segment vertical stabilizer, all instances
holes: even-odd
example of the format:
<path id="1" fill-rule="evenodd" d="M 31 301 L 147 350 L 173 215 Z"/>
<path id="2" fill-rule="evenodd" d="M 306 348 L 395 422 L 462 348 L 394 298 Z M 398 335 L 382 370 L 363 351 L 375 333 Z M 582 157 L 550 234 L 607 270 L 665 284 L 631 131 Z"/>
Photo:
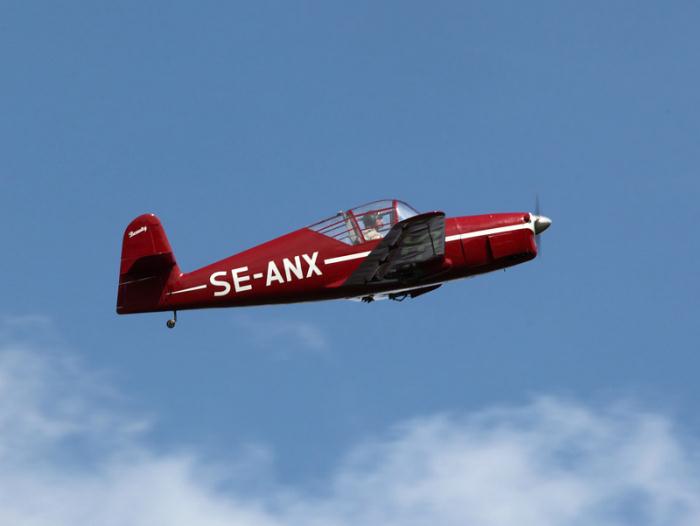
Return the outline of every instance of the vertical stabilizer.
<path id="1" fill-rule="evenodd" d="M 125 230 L 123 238 L 117 304 L 117 313 L 122 314 L 155 311 L 169 310 L 163 300 L 170 283 L 180 276 L 180 271 L 173 254 L 172 249 L 158 217 L 153 214 L 144 214 L 133 220 Z"/>

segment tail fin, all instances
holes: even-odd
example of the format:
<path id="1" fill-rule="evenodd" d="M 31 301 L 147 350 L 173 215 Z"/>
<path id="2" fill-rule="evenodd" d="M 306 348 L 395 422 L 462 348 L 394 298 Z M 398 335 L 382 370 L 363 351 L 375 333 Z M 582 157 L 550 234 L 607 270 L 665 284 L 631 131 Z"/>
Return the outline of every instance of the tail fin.
<path id="1" fill-rule="evenodd" d="M 125 230 L 123 238 L 117 304 L 117 314 L 123 314 L 154 311 L 169 310 L 164 304 L 163 300 L 168 284 L 179 277 L 180 271 L 174 257 L 173 252 L 159 219 L 153 214 L 144 214 L 133 220 Z"/>

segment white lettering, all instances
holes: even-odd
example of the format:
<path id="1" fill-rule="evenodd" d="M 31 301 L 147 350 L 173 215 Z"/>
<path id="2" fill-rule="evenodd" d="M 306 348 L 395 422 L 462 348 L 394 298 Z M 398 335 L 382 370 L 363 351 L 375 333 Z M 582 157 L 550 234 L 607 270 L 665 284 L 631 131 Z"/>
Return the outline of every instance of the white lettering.
<path id="1" fill-rule="evenodd" d="M 240 285 L 241 282 L 249 281 L 251 276 L 245 275 L 241 276 L 240 273 L 248 271 L 248 267 L 246 266 L 230 270 L 233 278 L 234 288 L 237 293 L 253 289 L 251 285 Z"/>
<path id="2" fill-rule="evenodd" d="M 306 276 L 308 278 L 315 274 L 320 276 L 323 274 L 320 270 L 316 265 L 316 260 L 319 252 L 314 252 L 310 258 L 307 254 L 303 254 L 303 257 L 309 266 Z"/>
<path id="3" fill-rule="evenodd" d="M 282 284 L 292 281 L 294 278 L 299 279 L 309 278 L 316 275 L 321 276 L 322 272 L 317 265 L 318 251 L 310 255 L 304 254 L 291 258 L 283 258 L 282 265 L 284 272 L 284 277 L 275 261 L 269 261 L 266 276 L 266 287 L 276 282 Z M 258 279 L 262 277 L 263 273 L 255 273 L 252 277 L 248 274 L 249 268 L 245 266 L 230 270 L 232 283 L 222 278 L 228 275 L 226 271 L 215 271 L 210 277 L 210 283 L 219 289 L 214 291 L 214 296 L 224 296 L 231 293 L 232 289 L 237 293 L 253 290 L 252 279 Z M 308 266 L 305 277 L 301 257 Z"/>
<path id="4" fill-rule="evenodd" d="M 214 272 L 210 277 L 210 283 L 214 286 L 219 287 L 223 287 L 223 291 L 215 291 L 214 294 L 216 296 L 220 296 L 227 295 L 231 290 L 231 285 L 227 281 L 217 280 L 217 276 L 226 276 L 228 272 L 224 271 Z"/>
<path id="5" fill-rule="evenodd" d="M 147 226 L 142 226 L 142 227 L 134 231 L 130 231 L 128 234 L 128 236 L 130 239 L 134 237 L 139 234 L 147 231 Z"/>
<path id="6" fill-rule="evenodd" d="M 266 286 L 269 286 L 274 280 L 280 283 L 284 283 L 284 281 L 279 270 L 273 260 L 268 263 Z"/>
<path id="7" fill-rule="evenodd" d="M 299 256 L 294 256 L 294 264 L 287 258 L 283 258 L 283 262 L 286 278 L 287 281 L 291 281 L 291 273 L 298 279 L 302 279 L 303 277 L 302 265 Z"/>

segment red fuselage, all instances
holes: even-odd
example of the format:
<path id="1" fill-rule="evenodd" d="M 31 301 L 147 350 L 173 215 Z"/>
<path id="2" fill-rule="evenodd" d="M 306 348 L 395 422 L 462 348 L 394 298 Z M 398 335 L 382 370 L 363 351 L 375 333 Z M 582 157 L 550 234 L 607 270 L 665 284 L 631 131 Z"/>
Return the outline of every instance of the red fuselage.
<path id="1" fill-rule="evenodd" d="M 181 273 L 176 264 L 170 269 L 156 303 L 142 304 L 135 295 L 129 301 L 119 300 L 117 310 L 121 314 L 150 311 L 162 311 L 302 302 L 344 298 L 367 298 L 408 289 L 415 289 L 492 271 L 521 263 L 536 257 L 535 222 L 538 216 L 525 212 L 445 218 L 444 260 L 430 274 L 406 287 L 395 284 L 370 284 L 347 286 L 345 282 L 381 240 L 376 240 L 350 245 L 308 228 L 303 228 L 189 273 Z M 129 236 L 140 235 L 135 231 L 127 230 Z"/>

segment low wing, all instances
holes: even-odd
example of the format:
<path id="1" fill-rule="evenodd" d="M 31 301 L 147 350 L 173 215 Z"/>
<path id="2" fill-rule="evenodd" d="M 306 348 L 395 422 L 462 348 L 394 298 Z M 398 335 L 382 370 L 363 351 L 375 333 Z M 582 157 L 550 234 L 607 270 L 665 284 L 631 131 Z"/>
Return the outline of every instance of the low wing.
<path id="1" fill-rule="evenodd" d="M 394 225 L 383 239 L 365 259 L 343 285 L 345 286 L 356 285 L 395 283 L 408 283 L 419 280 L 439 268 L 444 259 L 445 247 L 445 214 L 441 212 L 429 212 L 406 219 Z"/>
<path id="2" fill-rule="evenodd" d="M 352 301 L 357 301 L 370 302 L 380 300 L 385 300 L 389 299 L 400 302 L 408 297 L 415 298 L 424 294 L 428 293 L 441 287 L 443 284 L 433 284 L 435 285 L 422 286 L 394 291 L 390 291 L 373 294 L 366 294 L 345 298 Z"/>

